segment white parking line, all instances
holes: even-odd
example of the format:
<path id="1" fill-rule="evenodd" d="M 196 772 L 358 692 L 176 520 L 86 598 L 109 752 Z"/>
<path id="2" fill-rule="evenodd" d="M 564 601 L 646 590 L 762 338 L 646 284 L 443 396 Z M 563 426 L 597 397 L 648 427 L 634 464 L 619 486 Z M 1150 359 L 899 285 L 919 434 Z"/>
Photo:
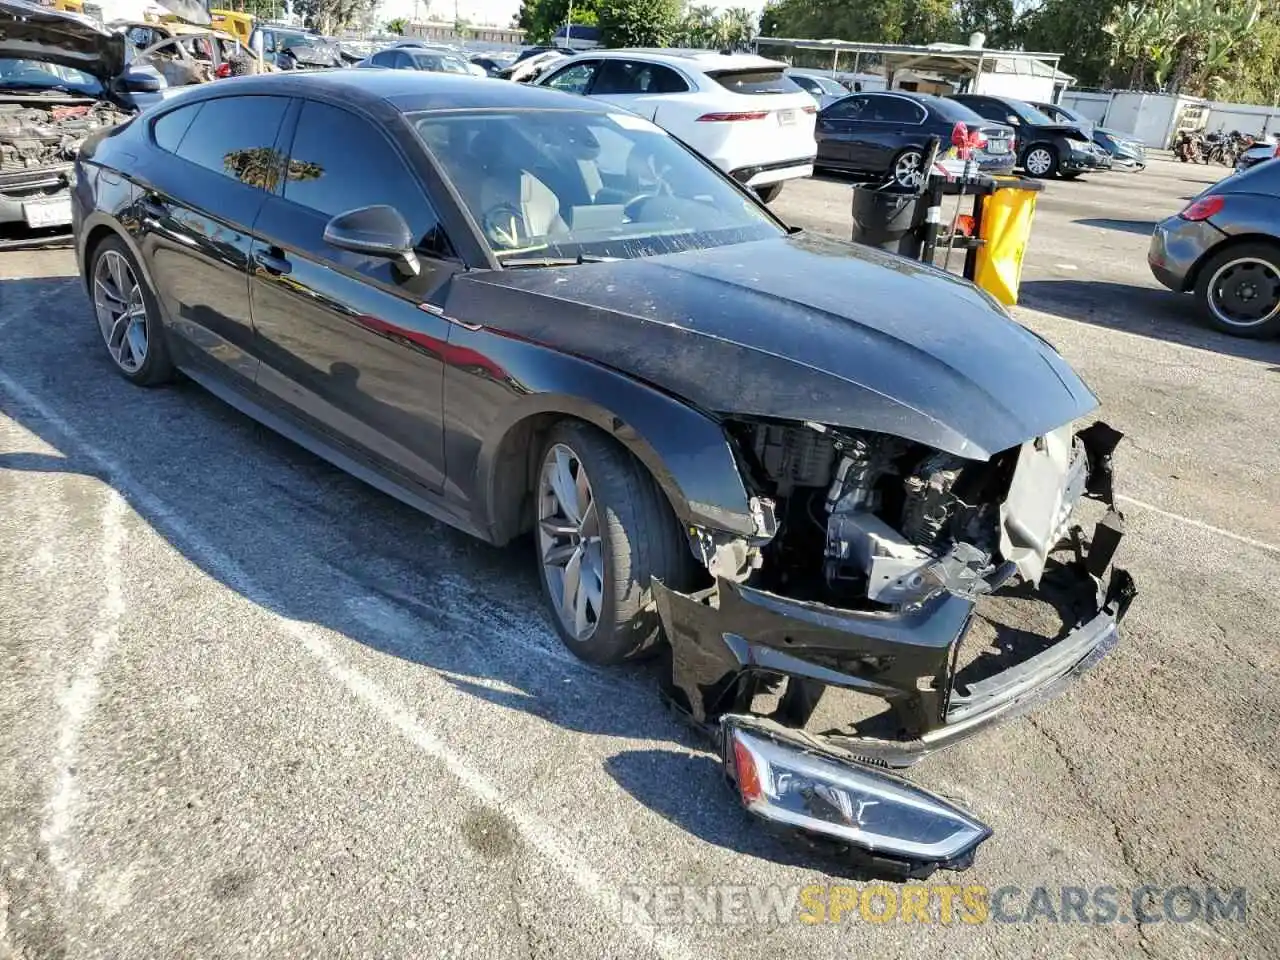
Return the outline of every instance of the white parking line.
<path id="1" fill-rule="evenodd" d="M 120 564 L 121 549 L 123 545 L 126 504 L 117 491 L 107 487 L 107 501 L 102 510 L 101 560 L 105 593 L 99 609 L 99 619 L 87 653 L 78 660 L 70 684 L 60 697 L 63 713 L 58 729 L 54 763 L 56 779 L 40 836 L 48 848 L 51 864 L 61 876 L 68 891 L 75 892 L 82 872 L 76 867 L 70 846 L 78 788 L 74 771 L 82 729 L 94 706 L 99 686 L 98 677 L 118 639 L 120 620 L 125 611 Z"/>
<path id="2" fill-rule="evenodd" d="M 1201 529 L 1280 556 L 1280 546 L 1265 542 L 1165 510 L 1141 500 L 1123 495 L 1117 494 L 1116 499 L 1164 517 Z"/>
<path id="3" fill-rule="evenodd" d="M 524 810 L 422 723 L 416 714 L 371 679 L 348 665 L 314 625 L 273 614 L 270 598 L 244 574 L 235 561 L 199 536 L 180 516 L 136 482 L 122 466 L 87 442 L 59 415 L 1 370 L 0 388 L 52 426 L 77 453 L 94 462 L 114 488 L 112 500 L 118 503 L 122 494 L 151 522 L 166 527 L 182 540 L 187 550 L 201 557 L 203 566 L 242 596 L 261 607 L 334 680 L 381 717 L 424 754 L 444 764 L 464 788 L 511 819 L 524 838 L 600 908 L 604 916 L 619 920 L 620 897 L 609 885 L 555 829 Z M 620 928 L 669 960 L 694 960 L 695 954 L 684 942 L 638 915 Z M 92 697 L 81 698 L 81 713 L 86 713 Z M 61 795 L 61 778 L 54 798 Z"/>

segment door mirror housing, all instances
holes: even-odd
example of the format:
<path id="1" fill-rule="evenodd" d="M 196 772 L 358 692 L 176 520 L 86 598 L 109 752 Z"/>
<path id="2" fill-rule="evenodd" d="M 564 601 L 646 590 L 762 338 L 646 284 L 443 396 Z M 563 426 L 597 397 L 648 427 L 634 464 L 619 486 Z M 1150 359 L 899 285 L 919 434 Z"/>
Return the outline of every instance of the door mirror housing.
<path id="1" fill-rule="evenodd" d="M 411 276 L 420 275 L 421 267 L 414 250 L 413 236 L 402 215 L 393 207 L 385 205 L 372 205 L 347 211 L 332 218 L 325 227 L 323 238 L 326 243 L 338 249 L 392 260 L 401 271 Z"/>
<path id="2" fill-rule="evenodd" d="M 164 79 L 156 70 L 137 67 L 129 67 L 117 80 L 118 88 L 123 91 L 131 93 L 153 93 L 161 91 L 167 85 Z"/>
<path id="3" fill-rule="evenodd" d="M 1014 114 L 1008 114 L 1005 121 L 1014 126 L 1020 125 L 1021 121 L 1019 117 Z"/>

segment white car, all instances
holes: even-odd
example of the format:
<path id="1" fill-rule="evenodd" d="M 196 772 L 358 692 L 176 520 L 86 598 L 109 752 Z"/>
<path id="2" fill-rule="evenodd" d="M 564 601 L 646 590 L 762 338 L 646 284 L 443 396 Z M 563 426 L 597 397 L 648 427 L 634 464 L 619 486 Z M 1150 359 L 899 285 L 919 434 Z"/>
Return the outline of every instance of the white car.
<path id="1" fill-rule="evenodd" d="M 816 153 L 815 126 L 817 107 L 812 97 L 786 76 L 786 64 L 747 54 L 724 54 L 693 50 L 624 50 L 593 51 L 568 59 L 539 78 L 540 85 L 606 100 L 651 120 L 685 142 L 738 181 L 753 188 L 765 203 L 774 200 L 787 180 L 811 176 Z"/>

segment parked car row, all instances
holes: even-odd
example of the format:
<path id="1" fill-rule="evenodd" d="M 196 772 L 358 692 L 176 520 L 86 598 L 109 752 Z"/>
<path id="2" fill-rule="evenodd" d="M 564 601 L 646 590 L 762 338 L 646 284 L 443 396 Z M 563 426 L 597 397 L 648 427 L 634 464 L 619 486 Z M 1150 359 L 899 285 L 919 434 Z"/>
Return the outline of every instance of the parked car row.
<path id="1" fill-rule="evenodd" d="M 1111 169 L 1115 165 L 1138 170 L 1146 165 L 1142 146 L 1111 131 L 1101 131 L 1075 119 L 1063 119 L 1064 114 L 1052 105 L 1033 105 L 1013 98 L 972 94 L 954 94 L 946 98 L 897 90 L 849 94 L 826 104 L 818 115 L 816 167 L 881 178 L 912 188 L 919 186 L 927 141 L 937 135 L 947 146 L 957 123 L 976 138 L 975 158 L 984 172 L 1006 173 L 1019 166 L 1032 176 L 1073 179 L 1084 173 Z M 1036 107 L 1049 106 L 1056 117 Z"/>

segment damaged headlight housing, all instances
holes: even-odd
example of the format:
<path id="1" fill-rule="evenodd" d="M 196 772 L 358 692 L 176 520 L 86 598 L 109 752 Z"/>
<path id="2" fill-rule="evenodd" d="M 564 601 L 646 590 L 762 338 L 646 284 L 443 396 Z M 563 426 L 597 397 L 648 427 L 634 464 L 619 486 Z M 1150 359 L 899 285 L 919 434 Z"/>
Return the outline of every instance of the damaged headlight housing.
<path id="1" fill-rule="evenodd" d="M 832 838 L 875 853 L 923 864 L 967 866 L 975 849 L 993 833 L 988 827 L 941 798 L 874 768 L 843 762 L 740 723 L 735 717 L 722 719 L 725 766 L 747 810 L 767 820 Z"/>

